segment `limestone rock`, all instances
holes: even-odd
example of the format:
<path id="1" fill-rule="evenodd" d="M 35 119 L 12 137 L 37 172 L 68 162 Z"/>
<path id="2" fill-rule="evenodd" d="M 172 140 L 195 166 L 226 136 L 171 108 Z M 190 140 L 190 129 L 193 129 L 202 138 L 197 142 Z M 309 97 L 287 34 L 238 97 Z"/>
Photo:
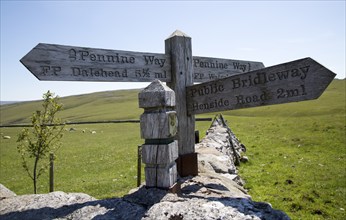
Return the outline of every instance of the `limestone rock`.
<path id="1" fill-rule="evenodd" d="M 280 211 L 272 209 L 271 205 L 267 203 L 263 203 L 253 202 L 248 195 L 237 188 L 237 184 L 230 186 L 225 185 L 223 181 L 220 177 L 212 177 L 201 175 L 203 176 L 197 176 L 190 179 L 184 179 L 182 186 L 181 194 L 165 194 L 161 193 L 160 197 L 162 197 L 159 202 L 150 207 L 143 217 L 142 220 L 167 219 L 202 219 L 206 220 L 217 219 L 266 219 L 285 220 L 290 218 L 287 215 Z"/>
<path id="2" fill-rule="evenodd" d="M 127 202 L 120 198 L 102 200 L 98 200 L 86 194 L 80 193 L 51 192 L 53 193 L 46 194 L 26 195 L 7 198 L 0 201 L 0 219 L 78 219 L 140 219 L 144 215 L 145 210 L 142 206 L 132 203 Z"/>
<path id="3" fill-rule="evenodd" d="M 236 173 L 236 168 L 232 163 L 229 158 L 230 157 L 224 156 L 217 156 L 213 154 L 199 154 L 198 157 L 199 162 L 202 163 L 200 162 L 204 163 L 205 167 L 208 164 L 212 167 L 213 171 L 217 173 Z"/>
<path id="4" fill-rule="evenodd" d="M 16 196 L 16 194 L 4 186 L 5 185 L 0 184 L 0 200 L 5 198 L 12 197 Z"/>
<path id="5" fill-rule="evenodd" d="M 165 219 L 192 219 L 215 220 L 219 219 L 230 220 L 238 219 L 236 220 L 252 219 L 283 220 L 290 219 L 279 211 L 273 211 L 269 204 L 257 204 L 247 199 L 237 198 L 228 198 L 216 200 L 212 199 L 193 198 L 187 201 L 168 202 L 161 202 L 151 207 L 142 219 L 144 220 Z"/>
<path id="6" fill-rule="evenodd" d="M 248 194 L 242 191 L 237 184 L 233 184 L 219 175 L 211 176 L 202 175 L 191 178 L 182 179 L 181 192 L 177 194 L 168 193 L 166 190 L 155 188 L 147 188 L 143 186 L 122 198 L 118 198 L 99 200 L 85 194 L 79 193 L 73 193 L 55 192 L 47 194 L 27 195 L 5 198 L 0 201 L 0 219 L 110 219 L 141 219 L 145 220 L 166 219 L 202 219 L 206 220 L 213 219 L 268 219 L 285 220 L 290 218 L 287 215 L 280 211 L 273 209 L 269 203 L 253 202 Z"/>
<path id="7" fill-rule="evenodd" d="M 242 156 L 240 160 L 241 162 L 246 163 L 250 160 L 249 159 L 247 156 Z"/>
<path id="8" fill-rule="evenodd" d="M 236 165 L 239 164 L 240 158 L 241 153 L 245 151 L 245 146 L 241 144 L 226 123 L 221 115 L 214 118 L 211 126 L 208 130 L 207 135 L 202 139 L 200 143 L 196 144 L 196 152 L 200 153 L 198 154 L 199 162 L 199 172 L 213 172 L 227 174 L 225 173 L 234 174 L 238 174 L 237 170 Z"/>

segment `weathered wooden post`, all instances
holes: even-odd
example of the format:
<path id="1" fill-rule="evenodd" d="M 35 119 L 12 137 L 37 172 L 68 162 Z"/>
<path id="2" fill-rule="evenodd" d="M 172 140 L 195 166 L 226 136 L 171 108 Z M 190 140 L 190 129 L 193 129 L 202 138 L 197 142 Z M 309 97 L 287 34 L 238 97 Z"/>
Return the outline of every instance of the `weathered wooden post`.
<path id="1" fill-rule="evenodd" d="M 175 184 L 177 180 L 177 169 L 175 161 L 178 157 L 178 141 L 173 139 L 177 132 L 177 120 L 176 113 L 173 109 L 175 105 L 175 92 L 158 80 L 156 80 L 139 93 L 139 107 L 144 108 L 144 112 L 140 118 L 141 137 L 145 139 L 145 143 L 142 147 L 142 161 L 146 164 L 145 169 L 145 174 L 146 186 L 151 187 L 169 188 Z"/>
<path id="2" fill-rule="evenodd" d="M 54 190 L 54 154 L 52 153 L 50 153 L 50 157 L 48 158 L 50 158 L 49 173 L 49 192 L 53 192 Z"/>
<path id="3" fill-rule="evenodd" d="M 138 157 L 137 164 L 137 186 L 138 188 L 141 184 L 141 167 L 142 155 L 141 157 L 142 151 L 142 146 L 140 145 L 138 146 L 137 155 L 137 159 Z"/>
<path id="4" fill-rule="evenodd" d="M 176 110 L 179 121 L 177 138 L 179 147 L 178 172 L 180 176 L 198 175 L 198 168 L 197 155 L 195 152 L 195 115 L 187 115 L 186 87 L 193 85 L 194 81 L 193 75 L 191 38 L 180 31 L 175 31 L 169 38 L 165 40 L 165 53 L 171 57 L 171 82 L 167 82 L 167 85 L 175 91 L 176 100 L 180 100 L 176 104 Z"/>

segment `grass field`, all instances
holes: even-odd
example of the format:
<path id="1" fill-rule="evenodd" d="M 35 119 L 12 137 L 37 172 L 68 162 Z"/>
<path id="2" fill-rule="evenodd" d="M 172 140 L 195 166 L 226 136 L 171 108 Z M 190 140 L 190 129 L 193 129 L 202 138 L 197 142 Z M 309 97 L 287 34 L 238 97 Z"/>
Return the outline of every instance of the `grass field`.
<path id="1" fill-rule="evenodd" d="M 271 203 L 273 207 L 284 211 L 293 219 L 346 219 L 346 125 L 345 80 L 334 80 L 327 90 L 319 99 L 310 101 L 223 112 L 231 128 L 247 148 L 247 155 L 250 160 L 247 164 L 243 164 L 239 167 L 242 178 L 246 180 L 246 187 L 255 201 L 265 201 Z M 67 192 L 83 192 L 98 198 L 106 198 L 123 195 L 136 186 L 137 146 L 143 143 L 139 136 L 139 124 L 94 124 L 84 125 L 66 126 L 63 147 L 59 150 L 55 164 L 55 189 Z M 95 93 L 88 95 L 65 97 L 60 100 L 66 107 L 60 116 L 66 120 L 77 121 L 126 119 L 138 119 L 143 110 L 138 108 L 137 96 L 138 90 Z M 18 194 L 27 194 L 33 191 L 32 184 L 21 167 L 20 160 L 16 151 L 16 136 L 21 128 L 1 128 L 1 136 L 11 136 L 11 139 L 1 139 L 0 154 L 0 182 Z M 31 113 L 40 106 L 39 101 L 1 106 L 1 124 L 28 122 Z M 40 177 L 38 192 L 43 193 L 48 191 L 48 175 Z M 210 122 L 197 122 L 196 126 L 202 135 L 209 126 Z M 214 114 L 198 115 L 198 117 L 213 117 Z M 68 131 L 72 126 L 76 131 Z M 96 135 L 90 132 L 96 130 Z"/>

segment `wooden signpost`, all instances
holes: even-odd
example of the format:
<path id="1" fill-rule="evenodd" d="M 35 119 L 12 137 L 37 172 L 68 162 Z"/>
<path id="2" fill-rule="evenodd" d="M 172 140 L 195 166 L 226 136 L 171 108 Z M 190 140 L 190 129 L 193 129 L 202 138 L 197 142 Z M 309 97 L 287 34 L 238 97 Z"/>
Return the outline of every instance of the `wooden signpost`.
<path id="1" fill-rule="evenodd" d="M 336 75 L 310 58 L 303 59 L 266 68 L 261 62 L 234 60 L 192 56 L 191 38 L 180 31 L 175 31 L 165 42 L 165 54 L 149 53 L 100 49 L 49 44 L 39 44 L 20 60 L 25 67 L 40 80 L 59 81 L 89 81 L 112 82 L 151 82 L 155 80 L 159 80 L 166 83 L 175 93 L 176 104 L 175 109 L 178 122 L 176 140 L 178 140 L 178 148 L 179 156 L 177 160 L 177 167 L 179 176 L 198 175 L 197 158 L 194 147 L 195 114 L 283 103 L 307 100 L 317 98 L 326 88 Z M 194 86 L 194 82 L 203 82 Z"/>
<path id="2" fill-rule="evenodd" d="M 165 42 L 165 54 L 149 53 L 126 51 L 101 49 L 40 43 L 19 61 L 36 77 L 40 80 L 51 81 L 88 81 L 111 82 L 151 82 L 157 79 L 164 82 L 175 91 L 176 99 L 180 101 L 176 103 L 177 118 L 179 119 L 177 138 L 179 147 L 179 157 L 177 163 L 178 171 L 181 176 L 197 175 L 197 156 L 194 149 L 194 138 L 195 120 L 194 115 L 187 115 L 186 90 L 187 86 L 191 86 L 195 82 L 204 82 L 254 70 L 265 67 L 262 63 L 253 61 L 231 60 L 217 58 L 199 57 L 193 57 L 191 49 L 191 38 L 180 31 L 175 31 Z"/>
<path id="3" fill-rule="evenodd" d="M 212 81 L 187 87 L 187 91 L 188 115 L 236 109 L 276 104 L 294 102 L 315 99 L 320 96 L 336 75 L 317 62 L 310 58 L 306 58 L 298 60 L 242 74 L 235 75 L 219 80 Z"/>
<path id="4" fill-rule="evenodd" d="M 40 43 L 35 47 L 25 56 L 20 60 L 27 69 L 40 80 L 57 81 L 88 81 L 121 82 L 150 82 L 156 79 L 165 82 L 171 81 L 170 76 L 171 67 L 169 58 L 164 54 L 145 53 L 137 52 L 112 50 L 89 48 L 48 44 L 44 44 Z"/>
<path id="5" fill-rule="evenodd" d="M 40 80 L 47 81 L 90 81 L 113 82 L 150 82 L 157 79 L 163 82 L 171 82 L 171 64 L 170 55 L 166 54 L 149 53 L 91 48 L 40 43 L 19 61 L 36 77 Z M 264 65 L 260 62 L 236 60 L 232 60 L 204 57 L 193 57 L 193 61 L 194 75 L 193 73 L 194 82 L 204 82 L 254 70 L 264 68 Z"/>

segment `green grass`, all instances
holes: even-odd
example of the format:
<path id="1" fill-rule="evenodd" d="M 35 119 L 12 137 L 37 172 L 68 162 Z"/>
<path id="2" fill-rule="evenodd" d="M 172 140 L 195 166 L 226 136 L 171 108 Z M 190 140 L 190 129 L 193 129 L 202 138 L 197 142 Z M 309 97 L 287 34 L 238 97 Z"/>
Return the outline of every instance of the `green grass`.
<path id="1" fill-rule="evenodd" d="M 247 164 L 241 164 L 239 173 L 246 182 L 246 186 L 254 201 L 265 201 L 271 203 L 273 207 L 284 211 L 293 219 L 346 219 L 346 133 L 345 80 L 334 80 L 323 95 L 317 100 L 223 112 L 231 128 L 247 148 L 246 154 L 250 160 Z M 67 192 L 85 192 L 97 198 L 106 198 L 123 195 L 136 186 L 137 146 L 143 143 L 139 134 L 139 124 L 95 124 L 91 125 L 66 126 L 67 130 L 71 127 L 78 129 L 73 132 L 65 131 L 63 146 L 59 151 L 55 163 L 55 189 Z M 73 121 L 128 119 L 138 119 L 143 110 L 138 108 L 137 90 L 95 93 L 88 95 L 61 98 L 66 110 L 60 116 L 66 119 Z M 16 148 L 16 137 L 20 128 L 1 128 L 1 136 L 10 135 L 12 139 L 1 139 L 0 154 L 0 182 L 18 194 L 24 194 L 33 192 L 31 181 L 22 170 Z M 1 106 L 1 124 L 27 122 L 32 112 L 39 107 L 40 102 L 28 103 Z M 43 193 L 48 191 L 48 175 L 40 177 L 39 192 Z M 197 122 L 196 125 L 202 137 L 211 122 Z M 204 114 L 197 117 L 213 117 L 215 114 Z M 90 134 L 94 129 L 97 134 Z M 142 171 L 142 181 L 144 176 Z"/>
<path id="2" fill-rule="evenodd" d="M 132 188 L 136 187 L 137 163 L 137 146 L 143 143 L 139 136 L 139 129 L 137 124 L 123 124 L 121 125 L 109 124 L 95 125 L 83 125 L 73 126 L 77 130 L 72 132 L 66 131 L 63 138 L 63 147 L 58 151 L 55 163 L 55 190 L 69 192 L 83 192 L 99 198 L 119 196 L 125 194 Z M 1 129 L 1 133 L 14 137 L 7 140 L 1 139 L 1 154 L 0 169 L 1 171 L 0 182 L 18 194 L 23 194 L 32 193 L 33 188 L 29 178 L 21 167 L 20 160 L 16 151 L 16 135 L 20 129 L 17 128 Z M 40 184 L 38 190 L 41 194 L 48 191 L 48 175 L 39 178 Z M 91 134 L 91 131 L 96 131 L 96 134 Z M 67 126 L 67 131 L 72 126 Z"/>
<path id="3" fill-rule="evenodd" d="M 345 163 L 346 159 L 345 144 L 345 126 L 342 118 L 336 118 L 332 116 L 322 118 L 315 116 L 307 118 L 290 118 L 262 117 L 255 121 L 247 117 L 238 122 L 244 129 L 234 129 L 247 147 L 250 163 L 240 166 L 240 174 L 246 181 L 246 187 L 254 200 L 270 202 L 276 208 L 283 210 L 296 219 L 322 219 L 326 218 L 333 219 L 344 219 L 340 216 L 346 217 L 344 211 L 346 204 L 346 180 Z M 249 132 L 254 136 L 244 135 Z M 230 121 L 237 119 L 229 117 Z"/>

